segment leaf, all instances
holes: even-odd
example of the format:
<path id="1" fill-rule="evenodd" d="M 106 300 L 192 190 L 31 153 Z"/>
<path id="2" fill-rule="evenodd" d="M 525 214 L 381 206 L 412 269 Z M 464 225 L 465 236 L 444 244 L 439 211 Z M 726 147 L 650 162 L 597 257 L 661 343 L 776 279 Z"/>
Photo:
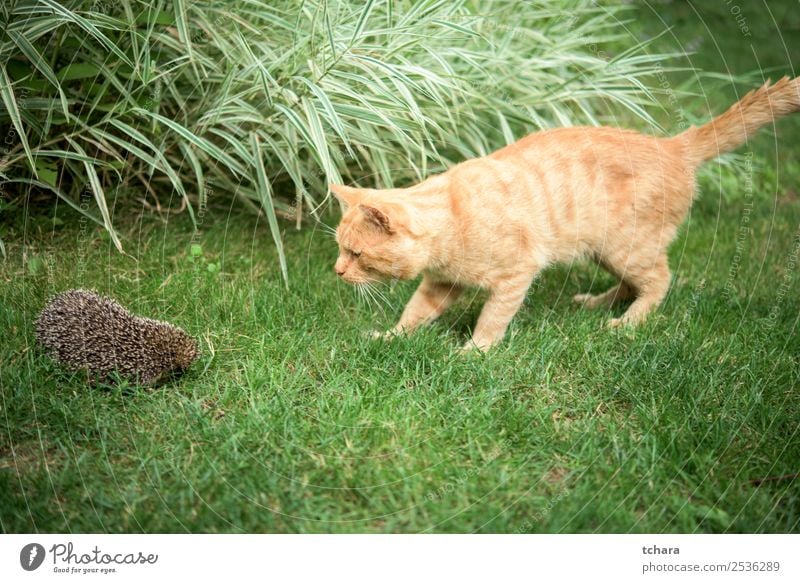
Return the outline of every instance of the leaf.
<path id="1" fill-rule="evenodd" d="M 21 142 L 32 171 L 37 178 L 34 159 L 23 127 L 19 109 L 11 86 L 11 82 L 8 76 L 4 65 L 0 62 L 0 95 Z"/>
<path id="2" fill-rule="evenodd" d="M 159 114 L 139 108 L 134 108 L 133 112 L 149 117 L 158 121 L 165 125 L 190 142 L 214 158 L 223 163 L 232 171 L 242 176 L 246 176 L 246 172 L 242 164 L 226 153 L 217 146 L 205 139 L 195 134 L 180 124 Z"/>
<path id="3" fill-rule="evenodd" d="M 149 9 L 136 15 L 135 21 L 137 25 L 149 26 L 152 24 L 157 24 L 166 26 L 170 26 L 175 24 L 174 14 L 170 12 L 162 10 L 157 11 Z"/>
<path id="4" fill-rule="evenodd" d="M 92 22 L 63 6 L 54 0 L 38 0 L 40 4 L 50 7 L 55 13 L 61 16 L 64 20 L 72 22 L 80 27 L 87 32 L 105 47 L 116 55 L 124 62 L 133 67 L 133 64 L 124 52 L 94 25 Z"/>
<path id="5" fill-rule="evenodd" d="M 46 183 L 53 187 L 57 187 L 58 171 L 46 168 L 45 168 L 40 165 L 36 169 L 41 180 Z M 37 160 L 38 165 L 39 160 Z"/>
<path id="6" fill-rule="evenodd" d="M 253 155 L 253 163 L 255 167 L 257 178 L 257 191 L 261 202 L 267 216 L 268 223 L 278 252 L 280 268 L 285 284 L 288 290 L 288 272 L 282 240 L 272 198 L 271 186 L 267 176 L 263 161 L 259 138 L 255 133 L 250 133 L 250 144 Z"/>
<path id="7" fill-rule="evenodd" d="M 331 52 L 331 56 L 334 60 L 336 57 L 336 48 L 333 34 L 333 30 L 331 24 L 329 14 L 329 6 L 327 2 L 325 2 L 324 7 L 324 21 L 328 40 Z M 391 9 L 392 2 L 390 2 L 389 5 Z"/>
<path id="8" fill-rule="evenodd" d="M 318 99 L 322 105 L 328 121 L 345 146 L 349 154 L 353 156 L 354 154 L 348 139 L 345 129 L 339 116 L 336 111 L 334 106 L 329 97 L 323 89 L 308 79 L 298 76 L 292 78 L 306 85 Z"/>
<path id="9" fill-rule="evenodd" d="M 197 70 L 198 59 L 195 58 L 188 26 L 187 15 L 187 9 L 184 0 L 174 0 L 174 8 L 176 20 L 175 22 L 179 38 L 183 44 L 190 62 L 197 78 L 199 78 L 199 74 Z"/>
<path id="10" fill-rule="evenodd" d="M 271 81 L 276 87 L 280 87 L 264 65 L 256 56 L 242 34 L 238 31 L 238 37 L 240 44 L 244 49 L 259 74 L 259 78 L 269 107 L 272 107 L 273 103 L 268 81 Z"/>
<path id="11" fill-rule="evenodd" d="M 472 30 L 452 22 L 447 21 L 439 19 L 431 19 L 431 22 L 438 24 L 440 26 L 448 28 L 467 35 L 485 39 L 482 35 Z"/>
<path id="12" fill-rule="evenodd" d="M 314 202 L 304 183 L 300 166 L 297 156 L 293 153 L 294 149 L 288 144 L 284 147 L 282 147 L 268 135 L 259 135 L 264 138 L 268 146 L 270 154 L 276 156 L 280 162 L 283 169 L 287 172 L 294 183 L 296 190 L 312 205 Z"/>
<path id="13" fill-rule="evenodd" d="M 58 79 L 63 82 L 64 81 L 75 80 L 89 78 L 96 78 L 101 69 L 92 63 L 72 63 L 62 68 L 58 73 Z"/>
<path id="14" fill-rule="evenodd" d="M 26 37 L 18 31 L 14 30 L 8 30 L 8 35 L 27 58 L 58 91 L 64 116 L 68 115 L 68 102 L 60 84 L 53 70 L 48 63 Z"/>
<path id="15" fill-rule="evenodd" d="M 99 220 L 79 205 L 74 202 L 71 198 L 57 188 L 54 187 L 44 182 L 28 178 L 16 178 L 18 179 L 5 180 L 4 183 L 9 184 L 17 183 L 26 184 L 51 191 L 68 205 L 85 217 L 101 226 L 104 226 L 103 222 Z"/>
<path id="16" fill-rule="evenodd" d="M 186 208 L 194 225 L 196 226 L 194 211 L 189 200 L 182 181 L 178 175 L 169 163 L 160 148 L 156 146 L 139 131 L 124 123 L 118 120 L 111 120 L 111 124 L 121 130 L 127 135 L 135 139 L 149 148 L 153 153 L 155 158 L 158 162 L 155 166 L 166 174 L 175 189 L 178 193 L 186 202 Z"/>
<path id="17" fill-rule="evenodd" d="M 500 110 L 497 114 L 501 129 L 506 145 L 510 144 L 516 141 L 507 119 Z"/>
<path id="18" fill-rule="evenodd" d="M 354 30 L 350 43 L 351 47 L 355 42 L 356 40 L 362 33 L 374 4 L 374 0 L 369 0 L 363 8 L 358 21 Z"/>
<path id="19" fill-rule="evenodd" d="M 303 107 L 306 114 L 306 118 L 309 124 L 309 132 L 314 148 L 314 152 L 319 159 L 321 165 L 327 176 L 328 182 L 341 183 L 341 177 L 331 158 L 325 134 L 319 115 L 311 100 L 307 97 L 302 97 Z"/>
<path id="20" fill-rule="evenodd" d="M 199 201 L 198 207 L 200 212 L 203 212 L 207 205 L 207 197 L 203 167 L 199 159 L 191 147 L 183 141 L 179 145 L 181 150 L 189 161 L 194 171 L 197 184 L 197 190 Z"/>
<path id="21" fill-rule="evenodd" d="M 98 175 L 94 166 L 91 162 L 85 161 L 83 163 L 96 202 L 101 214 L 105 228 L 118 251 L 123 252 L 122 245 L 111 222 L 110 214 L 107 205 L 104 192 Z M 81 155 L 86 156 L 85 151 L 74 140 L 67 138 L 74 149 Z"/>

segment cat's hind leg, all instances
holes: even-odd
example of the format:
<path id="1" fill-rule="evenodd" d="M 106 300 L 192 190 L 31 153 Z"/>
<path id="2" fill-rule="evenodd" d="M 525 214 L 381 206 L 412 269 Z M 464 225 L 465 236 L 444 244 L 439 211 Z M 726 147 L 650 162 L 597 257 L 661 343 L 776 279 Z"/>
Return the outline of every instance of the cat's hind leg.
<path id="1" fill-rule="evenodd" d="M 589 309 L 610 308 L 618 304 L 635 296 L 635 290 L 627 283 L 623 281 L 601 294 L 578 294 L 573 297 L 573 301 L 580 304 Z"/>
<path id="2" fill-rule="evenodd" d="M 670 282 L 670 275 L 666 254 L 662 253 L 653 261 L 646 263 L 635 261 L 629 261 L 623 273 L 624 279 L 635 288 L 637 297 L 624 314 L 619 318 L 615 318 L 609 321 L 610 327 L 617 327 L 623 325 L 636 325 L 641 323 L 645 320 L 649 313 L 660 305 L 667 293 Z"/>

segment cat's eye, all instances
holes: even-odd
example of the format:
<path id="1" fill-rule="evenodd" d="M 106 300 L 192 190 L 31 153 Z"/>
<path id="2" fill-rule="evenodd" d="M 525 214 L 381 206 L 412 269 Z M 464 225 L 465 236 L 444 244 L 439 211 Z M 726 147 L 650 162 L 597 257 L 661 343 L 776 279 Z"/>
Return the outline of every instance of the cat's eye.
<path id="1" fill-rule="evenodd" d="M 357 258 L 361 256 L 362 252 L 358 251 L 358 252 L 351 250 L 350 253 L 354 258 Z"/>

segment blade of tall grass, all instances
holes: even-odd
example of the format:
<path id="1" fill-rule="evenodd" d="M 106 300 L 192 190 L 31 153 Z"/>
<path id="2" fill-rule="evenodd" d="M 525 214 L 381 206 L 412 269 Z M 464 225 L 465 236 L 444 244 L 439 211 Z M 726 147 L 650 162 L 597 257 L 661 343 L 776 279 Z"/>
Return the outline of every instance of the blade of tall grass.
<path id="1" fill-rule="evenodd" d="M 19 110 L 10 79 L 6 71 L 4 64 L 0 63 L 0 95 L 22 145 L 29 163 L 31 172 L 37 177 L 36 169 L 33 154 L 30 147 L 22 121 Z"/>
<path id="2" fill-rule="evenodd" d="M 308 123 L 308 133 L 310 140 L 310 144 L 313 148 L 315 157 L 319 159 L 321 167 L 325 172 L 328 182 L 341 183 L 341 177 L 332 160 L 322 123 L 318 113 L 311 100 L 307 97 L 303 97 L 302 100 L 306 120 Z"/>
<path id="3" fill-rule="evenodd" d="M 374 0 L 368 0 L 363 7 L 359 16 L 359 18 L 354 28 L 350 43 L 351 48 L 360 37 L 367 23 L 367 21 L 374 6 L 375 2 Z"/>
<path id="4" fill-rule="evenodd" d="M 265 214 L 266 214 L 271 233 L 278 253 L 280 268 L 285 284 L 288 290 L 288 273 L 283 244 L 275 211 L 270 183 L 263 162 L 263 156 L 259 139 L 256 133 L 250 133 L 250 142 L 253 158 L 253 163 L 257 177 L 257 188 Z"/>
<path id="5" fill-rule="evenodd" d="M 28 178 L 15 178 L 2 181 L 5 184 L 24 184 L 52 192 L 61 200 L 74 210 L 100 226 L 105 227 L 105 223 L 98 219 L 75 202 L 72 198 L 55 186 L 39 180 Z"/>
<path id="6" fill-rule="evenodd" d="M 119 120 L 113 119 L 108 123 L 121 131 L 125 135 L 134 139 L 152 151 L 155 164 L 153 165 L 166 174 L 174 188 L 184 200 L 186 204 L 186 208 L 195 227 L 197 226 L 192 205 L 185 190 L 182 180 L 170 164 L 159 147 L 152 143 L 149 139 L 136 129 L 125 123 Z M 118 140 L 118 144 L 127 149 L 132 147 L 131 143 Z M 141 150 L 138 155 L 141 157 Z"/>
<path id="7" fill-rule="evenodd" d="M 112 222 L 101 181 L 93 164 L 84 159 L 83 163 L 95 200 L 102 217 L 104 225 L 118 251 L 123 252 L 123 248 Z M 87 157 L 86 153 L 82 148 L 75 140 L 68 138 L 67 140 L 76 152 L 82 156 Z"/>
<path id="8" fill-rule="evenodd" d="M 184 0 L 174 0 L 175 22 L 179 39 L 185 49 L 189 61 L 193 70 L 195 79 L 200 83 L 201 75 L 198 69 L 198 60 L 195 56 L 187 17 L 187 7 Z"/>
<path id="9" fill-rule="evenodd" d="M 48 81 L 55 87 L 58 93 L 62 110 L 65 116 L 68 115 L 68 106 L 67 99 L 53 69 L 34 46 L 28 41 L 26 37 L 16 30 L 9 30 L 8 35 L 20 50 L 24 54 L 37 70 L 39 70 L 45 78 Z"/>
<path id="10" fill-rule="evenodd" d="M 65 21 L 74 23 L 84 30 L 120 59 L 133 68 L 134 66 L 125 53 L 90 21 L 84 18 L 75 12 L 61 5 L 54 0 L 37 0 L 42 4 L 50 8 Z"/>
<path id="11" fill-rule="evenodd" d="M 205 180 L 205 176 L 202 163 L 193 150 L 188 144 L 181 142 L 179 146 L 185 157 L 189 161 L 195 176 L 198 195 L 198 208 L 200 212 L 207 207 L 207 201 Z"/>
<path id="12" fill-rule="evenodd" d="M 225 164 L 228 169 L 241 176 L 246 175 L 246 170 L 241 164 L 213 143 L 201 137 L 196 135 L 180 124 L 162 115 L 139 108 L 135 108 L 132 112 L 147 117 L 151 117 L 177 133 L 181 137 L 207 153 L 213 158 Z"/>

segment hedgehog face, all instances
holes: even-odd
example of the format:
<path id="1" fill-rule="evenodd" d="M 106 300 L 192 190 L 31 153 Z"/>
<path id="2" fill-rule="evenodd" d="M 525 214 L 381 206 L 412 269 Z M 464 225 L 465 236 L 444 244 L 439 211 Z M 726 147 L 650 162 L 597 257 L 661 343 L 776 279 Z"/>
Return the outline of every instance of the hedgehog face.
<path id="1" fill-rule="evenodd" d="M 186 371 L 198 357 L 199 353 L 196 340 L 181 330 L 175 329 L 176 337 L 173 352 L 173 357 L 175 365 L 175 369 L 180 372 Z"/>
<path id="2" fill-rule="evenodd" d="M 197 358 L 199 353 L 196 340 L 191 336 L 179 328 L 159 322 L 158 332 L 160 339 L 158 343 L 163 351 L 164 359 L 164 364 L 171 370 L 163 372 L 180 374 L 187 370 L 194 362 Z"/>

